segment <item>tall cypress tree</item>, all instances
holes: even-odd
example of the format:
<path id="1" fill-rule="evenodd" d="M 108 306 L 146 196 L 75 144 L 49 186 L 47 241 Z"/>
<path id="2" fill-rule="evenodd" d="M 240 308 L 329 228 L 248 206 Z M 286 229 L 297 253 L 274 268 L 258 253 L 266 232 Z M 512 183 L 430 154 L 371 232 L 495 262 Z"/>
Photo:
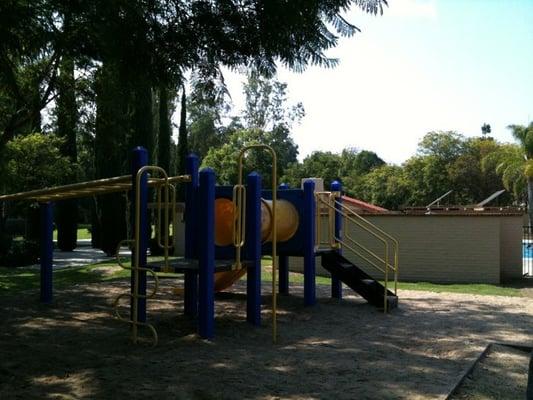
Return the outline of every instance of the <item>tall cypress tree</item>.
<path id="1" fill-rule="evenodd" d="M 65 55 L 61 61 L 60 70 L 60 75 L 59 96 L 57 102 L 57 133 L 64 141 L 61 150 L 62 154 L 68 157 L 72 163 L 76 163 L 77 159 L 76 131 L 77 119 L 77 110 L 74 83 L 74 63 L 73 58 Z M 58 231 L 58 248 L 63 251 L 71 251 L 76 247 L 77 239 L 77 230 L 78 208 L 76 200 L 65 200 L 57 203 L 56 210 L 56 220 Z M 73 181 L 77 178 L 74 172 L 70 180 Z"/>
<path id="2" fill-rule="evenodd" d="M 186 122 L 187 111 L 186 110 L 186 98 L 185 89 L 183 89 L 181 100 L 181 105 L 180 120 L 178 140 L 177 153 L 177 158 L 178 174 L 184 174 L 186 169 L 186 159 L 188 152 L 188 138 Z"/>
<path id="3" fill-rule="evenodd" d="M 159 124 L 158 139 L 157 154 L 158 166 L 162 168 L 170 175 L 172 175 L 172 171 L 170 171 L 171 141 L 171 134 L 172 136 L 169 111 L 169 96 L 168 87 L 163 82 L 159 86 L 159 96 L 158 119 Z M 152 254 L 159 254 L 163 251 L 157 246 L 155 242 L 152 242 L 151 251 L 152 249 Z M 163 238 L 168 228 L 161 222 L 159 234 L 159 237 Z"/>
<path id="4" fill-rule="evenodd" d="M 132 136 L 131 147 L 141 146 L 147 149 L 150 156 L 152 156 L 154 139 L 152 112 L 152 87 L 150 81 L 147 76 L 140 78 L 133 78 L 137 80 L 130 82 L 134 99 L 134 105 L 133 103 L 134 112 L 132 124 Z M 145 74 L 138 72 L 141 76 Z"/>
<path id="5" fill-rule="evenodd" d="M 96 119 L 95 152 L 95 168 L 97 178 L 105 178 L 124 174 L 129 171 L 128 162 L 130 151 L 127 139 L 127 130 L 128 91 L 124 82 L 118 66 L 111 60 L 103 63 L 97 78 L 96 93 L 96 104 L 97 108 Z M 97 218 L 97 225 L 99 241 L 96 245 L 109 255 L 113 255 L 119 242 L 127 237 L 126 224 L 126 204 L 124 196 L 120 194 L 111 194 L 98 197 Z"/>
<path id="6" fill-rule="evenodd" d="M 177 160 L 178 174 L 185 174 L 186 168 L 186 158 L 188 154 L 188 138 L 186 122 L 186 117 L 187 113 L 186 108 L 186 98 L 185 89 L 184 87 L 181 99 L 181 104 L 180 121 L 178 138 L 177 153 Z M 183 185 L 179 185 L 177 193 L 178 193 L 178 200 L 184 201 L 185 193 Z"/>
<path id="7" fill-rule="evenodd" d="M 169 100 L 168 89 L 165 84 L 161 84 L 159 90 L 159 124 L 158 147 L 158 165 L 170 174 L 170 160 L 171 138 L 172 134 L 169 113 Z"/>

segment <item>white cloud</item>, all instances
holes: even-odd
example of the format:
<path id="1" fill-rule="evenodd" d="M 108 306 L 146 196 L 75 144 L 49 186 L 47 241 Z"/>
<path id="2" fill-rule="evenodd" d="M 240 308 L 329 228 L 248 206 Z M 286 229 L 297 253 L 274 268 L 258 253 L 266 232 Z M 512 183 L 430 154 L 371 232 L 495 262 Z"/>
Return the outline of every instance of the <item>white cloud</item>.
<path id="1" fill-rule="evenodd" d="M 416 18 L 437 18 L 437 9 L 435 0 L 389 0 L 389 8 L 385 12 L 386 15 L 401 17 Z"/>

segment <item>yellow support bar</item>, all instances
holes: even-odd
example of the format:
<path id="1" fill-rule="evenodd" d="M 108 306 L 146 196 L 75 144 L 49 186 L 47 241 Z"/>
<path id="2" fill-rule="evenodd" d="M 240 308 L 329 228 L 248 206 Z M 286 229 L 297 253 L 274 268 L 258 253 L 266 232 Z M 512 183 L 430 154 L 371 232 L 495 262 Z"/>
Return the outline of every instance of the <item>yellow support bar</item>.
<path id="1" fill-rule="evenodd" d="M 125 175 L 116 177 L 102 179 L 60 186 L 35 190 L 0 196 L 0 201 L 16 201 L 23 200 L 48 201 L 87 197 L 95 195 L 100 195 L 127 191 L 131 190 L 131 175 Z M 169 177 L 165 179 L 155 178 L 150 178 L 148 181 L 148 187 L 155 187 L 169 183 L 187 182 L 191 179 L 190 175 L 179 175 L 181 176 Z"/>

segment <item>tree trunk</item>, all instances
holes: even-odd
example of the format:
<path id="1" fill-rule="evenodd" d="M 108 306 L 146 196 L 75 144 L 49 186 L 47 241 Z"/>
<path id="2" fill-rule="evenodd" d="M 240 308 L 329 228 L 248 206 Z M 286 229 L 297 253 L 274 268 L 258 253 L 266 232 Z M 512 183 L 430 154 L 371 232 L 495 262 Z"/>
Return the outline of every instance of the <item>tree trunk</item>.
<path id="1" fill-rule="evenodd" d="M 128 163 L 130 151 L 127 140 L 127 131 L 128 123 L 127 119 L 128 91 L 125 87 L 116 64 L 110 61 L 104 61 L 97 79 L 96 92 L 96 103 L 97 107 L 95 145 L 96 178 L 106 178 L 124 174 L 129 170 Z M 126 210 L 125 197 L 121 194 L 113 194 L 98 197 L 97 221 L 99 230 L 100 247 L 107 255 L 113 255 L 119 242 L 127 238 L 126 225 Z"/>
<path id="2" fill-rule="evenodd" d="M 134 114 L 133 119 L 131 148 L 141 146 L 148 149 L 149 159 L 152 159 L 154 138 L 152 112 L 152 88 L 148 77 L 143 77 L 131 83 L 133 87 L 133 93 L 135 97 L 134 102 Z"/>
<path id="3" fill-rule="evenodd" d="M 77 159 L 76 133 L 77 117 L 77 111 L 75 94 L 74 63 L 73 58 L 65 56 L 61 61 L 60 72 L 59 95 L 57 103 L 57 133 L 59 137 L 63 138 L 64 142 L 61 150 L 62 154 L 68 157 L 72 163 L 76 163 Z M 76 247 L 77 241 L 77 231 L 78 209 L 77 200 L 66 200 L 57 202 L 56 211 L 56 221 L 58 232 L 58 248 L 63 251 L 71 251 Z M 70 178 L 71 183 L 76 180 L 75 172 Z"/>

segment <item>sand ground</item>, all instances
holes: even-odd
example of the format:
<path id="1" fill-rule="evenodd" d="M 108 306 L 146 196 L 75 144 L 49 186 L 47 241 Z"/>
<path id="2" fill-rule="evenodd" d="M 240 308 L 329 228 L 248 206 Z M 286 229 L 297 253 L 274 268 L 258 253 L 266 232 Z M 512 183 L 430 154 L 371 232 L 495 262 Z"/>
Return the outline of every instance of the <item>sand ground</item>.
<path id="1" fill-rule="evenodd" d="M 480 361 L 452 398 L 454 400 L 473 400 L 494 399 L 509 400 L 524 399 L 528 381 L 528 375 L 530 356 L 530 351 L 501 345 L 492 345 L 489 350 L 487 356 Z"/>
<path id="2" fill-rule="evenodd" d="M 171 399 L 437 399 L 445 396 L 468 365 L 489 342 L 510 342 L 533 345 L 533 305 L 531 299 L 408 291 L 400 291 L 400 308 L 385 316 L 357 296 L 348 294 L 341 303 L 328 298 L 328 286 L 318 286 L 319 303 L 314 307 L 304 307 L 301 286 L 291 287 L 291 296 L 279 296 L 279 343 L 272 345 L 269 307 L 270 296 L 264 295 L 263 327 L 255 328 L 245 322 L 245 286 L 240 282 L 231 292 L 218 295 L 216 303 L 216 338 L 210 342 L 199 339 L 195 334 L 195 322 L 182 315 L 182 299 L 170 293 L 175 280 L 163 280 L 161 296 L 149 303 L 149 319 L 157 328 L 160 340 L 156 348 L 129 344 L 127 325 L 110 317 L 113 297 L 129 288 L 127 282 L 110 282 L 87 286 L 81 285 L 57 291 L 52 306 L 41 305 L 36 301 L 38 293 L 30 290 L 19 296 L 0 297 L 0 399 L 144 399 L 148 398 Z"/>

